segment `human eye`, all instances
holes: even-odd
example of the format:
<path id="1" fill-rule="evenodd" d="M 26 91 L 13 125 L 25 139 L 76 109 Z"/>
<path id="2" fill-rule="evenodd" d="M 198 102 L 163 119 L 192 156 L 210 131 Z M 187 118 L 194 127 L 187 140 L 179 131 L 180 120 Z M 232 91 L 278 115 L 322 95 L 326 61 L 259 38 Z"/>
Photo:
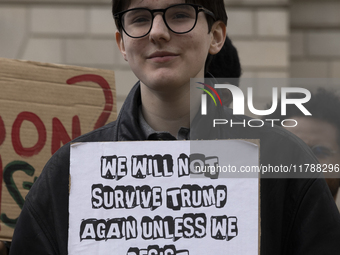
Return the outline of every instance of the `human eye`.
<path id="1" fill-rule="evenodd" d="M 190 18 L 190 15 L 188 13 L 182 12 L 179 12 L 175 13 L 171 16 L 173 16 L 173 19 L 181 19 Z"/>
<path id="2" fill-rule="evenodd" d="M 313 152 L 316 157 L 321 159 L 326 158 L 330 156 L 331 156 L 332 153 L 331 150 L 326 147 L 322 146 L 314 146 L 312 149 Z"/>
<path id="3" fill-rule="evenodd" d="M 195 19 L 195 8 L 194 10 L 191 6 L 187 6 L 183 5 L 185 6 L 176 6 L 169 9 L 168 8 L 167 15 L 167 19 L 180 21 L 184 21 L 190 19 Z"/>
<path id="4" fill-rule="evenodd" d="M 151 16 L 149 12 L 145 10 L 134 10 L 129 12 L 128 12 L 124 18 L 125 20 L 125 24 L 130 25 L 141 25 L 145 24 L 150 23 L 151 19 Z"/>
<path id="5" fill-rule="evenodd" d="M 136 17 L 130 22 L 134 24 L 135 23 L 143 23 L 150 22 L 150 18 L 145 16 L 138 16 Z"/>

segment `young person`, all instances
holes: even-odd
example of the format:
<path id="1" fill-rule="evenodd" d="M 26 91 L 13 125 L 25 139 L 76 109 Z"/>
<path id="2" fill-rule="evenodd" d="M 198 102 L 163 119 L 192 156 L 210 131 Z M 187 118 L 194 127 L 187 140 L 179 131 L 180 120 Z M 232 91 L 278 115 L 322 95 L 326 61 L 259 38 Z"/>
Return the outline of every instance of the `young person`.
<path id="1" fill-rule="evenodd" d="M 284 127 L 288 130 L 300 138 L 310 147 L 325 171 L 324 174 L 326 181 L 334 199 L 336 199 L 340 184 L 340 172 L 336 169 L 340 164 L 340 113 L 338 109 L 340 109 L 340 98 L 332 91 L 321 88 L 319 88 L 316 93 L 312 93 L 311 100 L 304 104 L 306 108 L 312 115 L 307 117 L 294 105 L 287 105 L 287 114 L 283 117 L 286 119 L 293 119 L 297 121 L 298 125 L 294 127 Z M 280 114 L 281 106 L 281 99 L 278 102 L 278 107 L 275 112 L 271 114 L 268 118 L 281 120 L 275 123 L 282 123 L 283 118 Z M 302 95 L 298 93 L 292 93 L 286 98 L 298 98 Z"/>
<path id="2" fill-rule="evenodd" d="M 255 138 L 261 141 L 261 163 L 274 165 L 289 164 L 317 163 L 316 159 L 303 143 L 282 129 L 265 127 L 259 129 L 239 128 L 213 128 L 209 119 L 215 117 L 213 112 L 205 118 L 193 118 L 190 114 L 190 78 L 203 78 L 209 67 L 210 55 L 217 54 L 223 45 L 226 34 L 226 26 L 227 18 L 223 0 L 194 0 L 190 1 L 178 0 L 114 0 L 112 8 L 118 29 L 116 36 L 118 46 L 124 58 L 140 81 L 133 88 L 128 96 L 116 121 L 76 139 L 75 142 L 104 141 L 167 140 L 194 138 L 207 139 L 230 138 Z M 324 180 L 317 179 L 261 179 L 261 254 L 335 254 L 339 251 L 340 225 L 339 215 Z M 54 154 L 45 167 L 41 175 L 35 183 L 27 196 L 25 204 L 17 224 L 11 249 L 11 254 L 67 254 L 68 226 L 68 198 L 70 145 L 67 144 Z M 225 108 L 225 114 L 236 121 L 249 120 L 246 116 L 238 117 L 233 116 L 229 110 Z M 209 250 L 201 252 L 207 254 Z"/>

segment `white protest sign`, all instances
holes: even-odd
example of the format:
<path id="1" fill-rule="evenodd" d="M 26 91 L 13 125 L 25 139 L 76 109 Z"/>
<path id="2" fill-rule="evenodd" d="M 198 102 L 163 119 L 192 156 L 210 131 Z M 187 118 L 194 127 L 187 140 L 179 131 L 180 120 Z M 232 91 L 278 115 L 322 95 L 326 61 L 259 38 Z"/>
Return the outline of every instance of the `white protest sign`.
<path id="1" fill-rule="evenodd" d="M 259 178 L 228 178 L 228 172 L 215 173 L 210 167 L 210 173 L 206 173 L 204 166 L 237 166 L 237 170 L 244 166 L 258 166 L 258 147 L 250 142 L 232 140 L 218 140 L 214 141 L 153 141 L 131 142 L 76 143 L 71 145 L 70 173 L 69 226 L 68 253 L 73 254 L 165 255 L 234 254 L 259 254 Z"/>

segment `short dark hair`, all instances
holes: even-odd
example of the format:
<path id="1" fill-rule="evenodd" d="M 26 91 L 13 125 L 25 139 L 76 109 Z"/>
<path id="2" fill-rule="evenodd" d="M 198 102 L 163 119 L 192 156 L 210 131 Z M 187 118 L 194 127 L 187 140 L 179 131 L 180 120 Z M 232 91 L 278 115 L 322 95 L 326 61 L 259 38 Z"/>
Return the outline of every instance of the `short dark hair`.
<path id="1" fill-rule="evenodd" d="M 278 104 L 276 111 L 270 115 L 265 117 L 268 119 L 279 119 L 280 122 L 284 119 L 296 117 L 305 117 L 318 119 L 326 122 L 331 124 L 335 126 L 338 132 L 337 142 L 340 148 L 340 98 L 333 91 L 327 90 L 323 88 L 319 88 L 316 93 L 312 93 L 310 101 L 302 105 L 313 115 L 311 116 L 306 116 L 294 105 L 288 104 L 286 108 L 286 115 L 284 116 L 281 115 L 281 103 L 279 99 Z M 291 93 L 287 95 L 287 98 L 301 98 L 301 93 Z M 279 124 L 276 120 L 274 123 Z M 270 108 L 270 106 L 267 107 Z"/>
<path id="2" fill-rule="evenodd" d="M 229 82 L 237 86 L 239 85 L 239 79 L 241 75 L 241 66 L 237 50 L 232 43 L 229 37 L 227 36 L 224 44 L 220 52 L 213 56 L 212 61 L 209 66 L 209 71 L 215 78 L 226 78 L 225 81 L 218 79 L 220 83 L 221 82 Z M 234 79 L 227 79 L 232 78 Z"/>
<path id="3" fill-rule="evenodd" d="M 221 21 L 227 26 L 227 22 L 228 18 L 225 9 L 224 1 L 222 0 L 185 0 L 185 3 L 188 3 L 200 5 L 204 7 L 215 14 L 215 20 L 209 15 L 206 15 L 208 26 L 208 30 L 210 33 L 211 28 L 215 21 Z M 112 14 L 114 14 L 123 11 L 127 9 L 131 2 L 131 0 L 112 0 Z M 208 54 L 205 64 L 205 72 L 207 72 L 209 66 L 212 60 L 212 55 Z M 121 34 L 122 30 L 121 25 L 119 24 L 117 20 L 115 20 L 115 23 L 118 30 Z"/>

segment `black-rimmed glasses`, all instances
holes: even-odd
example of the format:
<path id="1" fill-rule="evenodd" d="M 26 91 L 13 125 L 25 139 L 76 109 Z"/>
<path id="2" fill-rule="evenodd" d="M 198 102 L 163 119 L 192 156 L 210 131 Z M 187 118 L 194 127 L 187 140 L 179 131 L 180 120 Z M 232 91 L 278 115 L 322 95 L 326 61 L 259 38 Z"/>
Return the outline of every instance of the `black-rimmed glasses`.
<path id="1" fill-rule="evenodd" d="M 127 35 L 133 38 L 140 38 L 146 36 L 151 31 L 153 23 L 154 17 L 154 13 L 163 13 L 162 17 L 164 22 L 168 29 L 174 33 L 178 34 L 182 34 L 190 32 L 195 26 L 197 22 L 198 13 L 202 11 L 210 16 L 215 20 L 215 15 L 210 11 L 203 7 L 199 5 L 189 4 L 176 4 L 164 9 L 155 9 L 151 10 L 146 8 L 135 8 L 124 11 L 114 14 L 114 17 Z"/>

